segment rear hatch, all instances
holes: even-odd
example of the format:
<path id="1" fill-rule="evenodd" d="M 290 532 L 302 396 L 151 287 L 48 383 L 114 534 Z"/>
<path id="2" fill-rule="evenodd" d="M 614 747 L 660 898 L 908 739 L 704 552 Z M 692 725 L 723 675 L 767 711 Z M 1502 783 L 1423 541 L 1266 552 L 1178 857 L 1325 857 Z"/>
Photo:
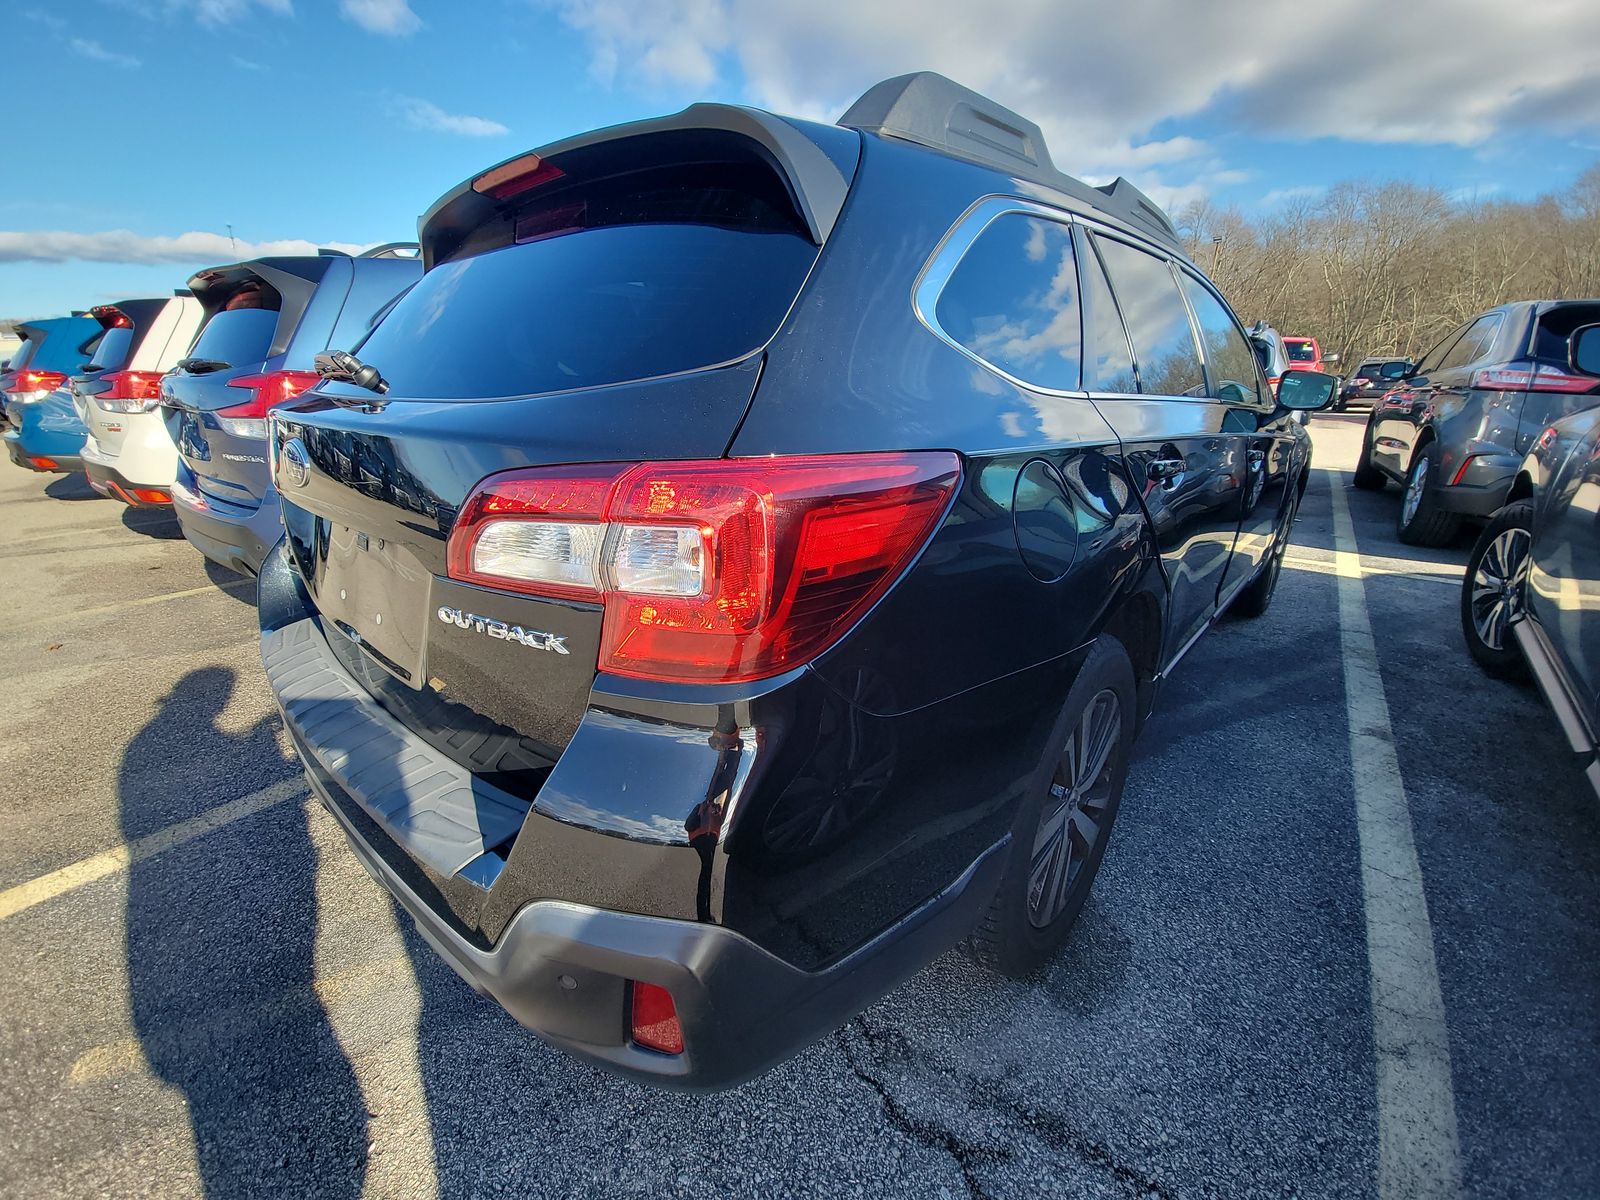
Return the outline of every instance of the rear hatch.
<path id="1" fill-rule="evenodd" d="M 325 279 L 338 294 L 323 302 L 341 303 L 349 281 L 348 257 L 264 258 L 202 271 L 188 282 L 204 313 L 201 330 L 190 352 L 162 382 L 162 401 L 168 428 L 201 493 L 211 499 L 249 509 L 259 507 L 267 487 L 264 419 L 249 414 L 248 406 L 258 398 L 258 389 L 248 382 L 286 367 L 287 350 Z M 300 369 L 311 370 L 309 353 Z"/>
<path id="2" fill-rule="evenodd" d="M 764 354 L 813 266 L 855 164 L 856 134 L 826 129 L 826 154 L 809 142 L 812 166 L 832 170 L 833 208 L 819 219 L 797 182 L 793 157 L 774 156 L 756 133 L 698 129 L 611 136 L 514 160 L 448 195 L 425 219 L 422 238 L 431 268 L 356 351 L 388 381 L 386 396 L 332 381 L 272 415 L 274 455 L 290 550 L 330 643 L 362 684 L 399 719 L 471 770 L 483 769 L 463 747 L 509 737 L 553 760 L 577 728 L 595 675 L 602 613 L 599 604 L 538 598 L 449 580 L 446 541 L 474 485 L 491 473 L 526 466 L 721 457 L 752 399 Z M 527 793 L 537 780 L 506 778 L 499 785 Z"/>
<path id="3" fill-rule="evenodd" d="M 167 303 L 165 299 L 139 299 L 94 308 L 90 313 L 101 325 L 103 333 L 85 370 L 70 379 L 73 405 L 79 420 L 85 424 L 98 445 L 109 454 L 119 454 L 123 427 L 115 414 L 107 414 L 91 402 L 94 397 L 120 392 L 115 377 L 131 364 Z"/>
<path id="4" fill-rule="evenodd" d="M 0 404 L 8 404 L 4 396 L 12 390 L 57 392 L 66 388 L 69 377 L 82 371 L 100 343 L 103 331 L 99 323 L 85 314 L 80 313 L 70 317 L 44 319 L 17 325 L 17 331 L 25 342 L 12 359 L 13 366 L 0 377 Z M 14 407 L 8 406 L 4 411 L 9 425 L 20 425 L 20 419 Z M 70 409 L 70 396 L 56 399 Z"/>

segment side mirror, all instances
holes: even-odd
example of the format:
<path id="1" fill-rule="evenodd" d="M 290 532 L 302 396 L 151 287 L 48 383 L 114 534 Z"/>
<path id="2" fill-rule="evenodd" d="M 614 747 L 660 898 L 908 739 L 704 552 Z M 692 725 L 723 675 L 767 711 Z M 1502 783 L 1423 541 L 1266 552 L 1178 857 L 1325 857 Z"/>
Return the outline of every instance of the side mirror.
<path id="1" fill-rule="evenodd" d="M 1340 361 L 1340 353 L 1325 354 L 1323 361 L 1327 363 L 1336 363 Z"/>
<path id="2" fill-rule="evenodd" d="M 1278 387 L 1277 398 L 1280 407 L 1296 411 L 1318 411 L 1326 408 L 1332 403 L 1338 383 L 1337 377 L 1332 374 L 1295 369 L 1287 372 L 1281 377 Z"/>
<path id="3" fill-rule="evenodd" d="M 1600 324 L 1581 327 L 1572 334 L 1569 340 L 1569 364 L 1574 371 L 1585 375 L 1600 376 Z"/>

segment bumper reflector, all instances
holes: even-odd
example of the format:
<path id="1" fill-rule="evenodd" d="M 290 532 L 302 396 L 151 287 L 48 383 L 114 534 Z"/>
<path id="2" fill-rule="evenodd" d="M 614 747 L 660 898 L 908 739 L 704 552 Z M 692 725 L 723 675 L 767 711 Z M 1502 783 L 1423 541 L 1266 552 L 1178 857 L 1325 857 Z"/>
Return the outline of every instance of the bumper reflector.
<path id="1" fill-rule="evenodd" d="M 671 994 L 661 986 L 634 981 L 631 986 L 631 1006 L 630 1037 L 634 1043 L 645 1048 L 668 1054 L 681 1054 L 684 1048 L 683 1034 Z"/>
<path id="2" fill-rule="evenodd" d="M 48 457 L 38 456 L 30 456 L 29 461 L 37 470 L 54 471 L 59 469 L 59 465 L 56 460 Z"/>
<path id="3" fill-rule="evenodd" d="M 172 503 L 170 495 L 166 492 L 159 489 L 147 488 L 133 488 L 133 495 L 140 504 L 164 505 Z"/>

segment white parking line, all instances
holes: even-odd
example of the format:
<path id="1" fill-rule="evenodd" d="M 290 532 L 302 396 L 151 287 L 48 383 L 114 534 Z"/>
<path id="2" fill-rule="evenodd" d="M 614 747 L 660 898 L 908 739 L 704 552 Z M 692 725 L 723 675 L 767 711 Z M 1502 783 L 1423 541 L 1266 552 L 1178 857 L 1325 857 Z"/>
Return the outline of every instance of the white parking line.
<path id="1" fill-rule="evenodd" d="M 0 921 L 83 886 L 285 801 L 305 796 L 307 788 L 303 778 L 296 776 L 168 826 L 0 892 Z"/>
<path id="2" fill-rule="evenodd" d="M 115 603 L 78 610 L 52 613 L 47 615 L 9 623 L 8 628 L 24 628 L 55 622 L 69 622 L 88 617 L 121 612 L 128 609 L 152 605 L 199 595 L 256 586 L 256 580 L 246 578 L 233 581 L 120 601 Z"/>
<path id="3" fill-rule="evenodd" d="M 1366 926 L 1374 1032 L 1379 1150 L 1377 1192 L 1380 1200 L 1459 1197 L 1461 1174 L 1447 1027 L 1426 898 L 1362 581 L 1362 565 L 1346 498 L 1344 473 L 1330 472 L 1341 643 Z"/>

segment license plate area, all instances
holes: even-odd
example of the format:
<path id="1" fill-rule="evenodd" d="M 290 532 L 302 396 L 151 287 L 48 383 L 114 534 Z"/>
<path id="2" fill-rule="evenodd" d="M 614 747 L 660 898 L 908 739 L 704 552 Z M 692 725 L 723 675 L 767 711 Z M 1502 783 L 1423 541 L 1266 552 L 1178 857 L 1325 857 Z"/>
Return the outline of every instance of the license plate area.
<path id="1" fill-rule="evenodd" d="M 318 609 L 337 631 L 361 646 L 381 668 L 413 688 L 421 688 L 425 679 L 424 662 L 431 575 L 403 545 L 377 538 L 360 531 L 319 519 L 317 532 L 319 567 L 314 593 Z"/>

